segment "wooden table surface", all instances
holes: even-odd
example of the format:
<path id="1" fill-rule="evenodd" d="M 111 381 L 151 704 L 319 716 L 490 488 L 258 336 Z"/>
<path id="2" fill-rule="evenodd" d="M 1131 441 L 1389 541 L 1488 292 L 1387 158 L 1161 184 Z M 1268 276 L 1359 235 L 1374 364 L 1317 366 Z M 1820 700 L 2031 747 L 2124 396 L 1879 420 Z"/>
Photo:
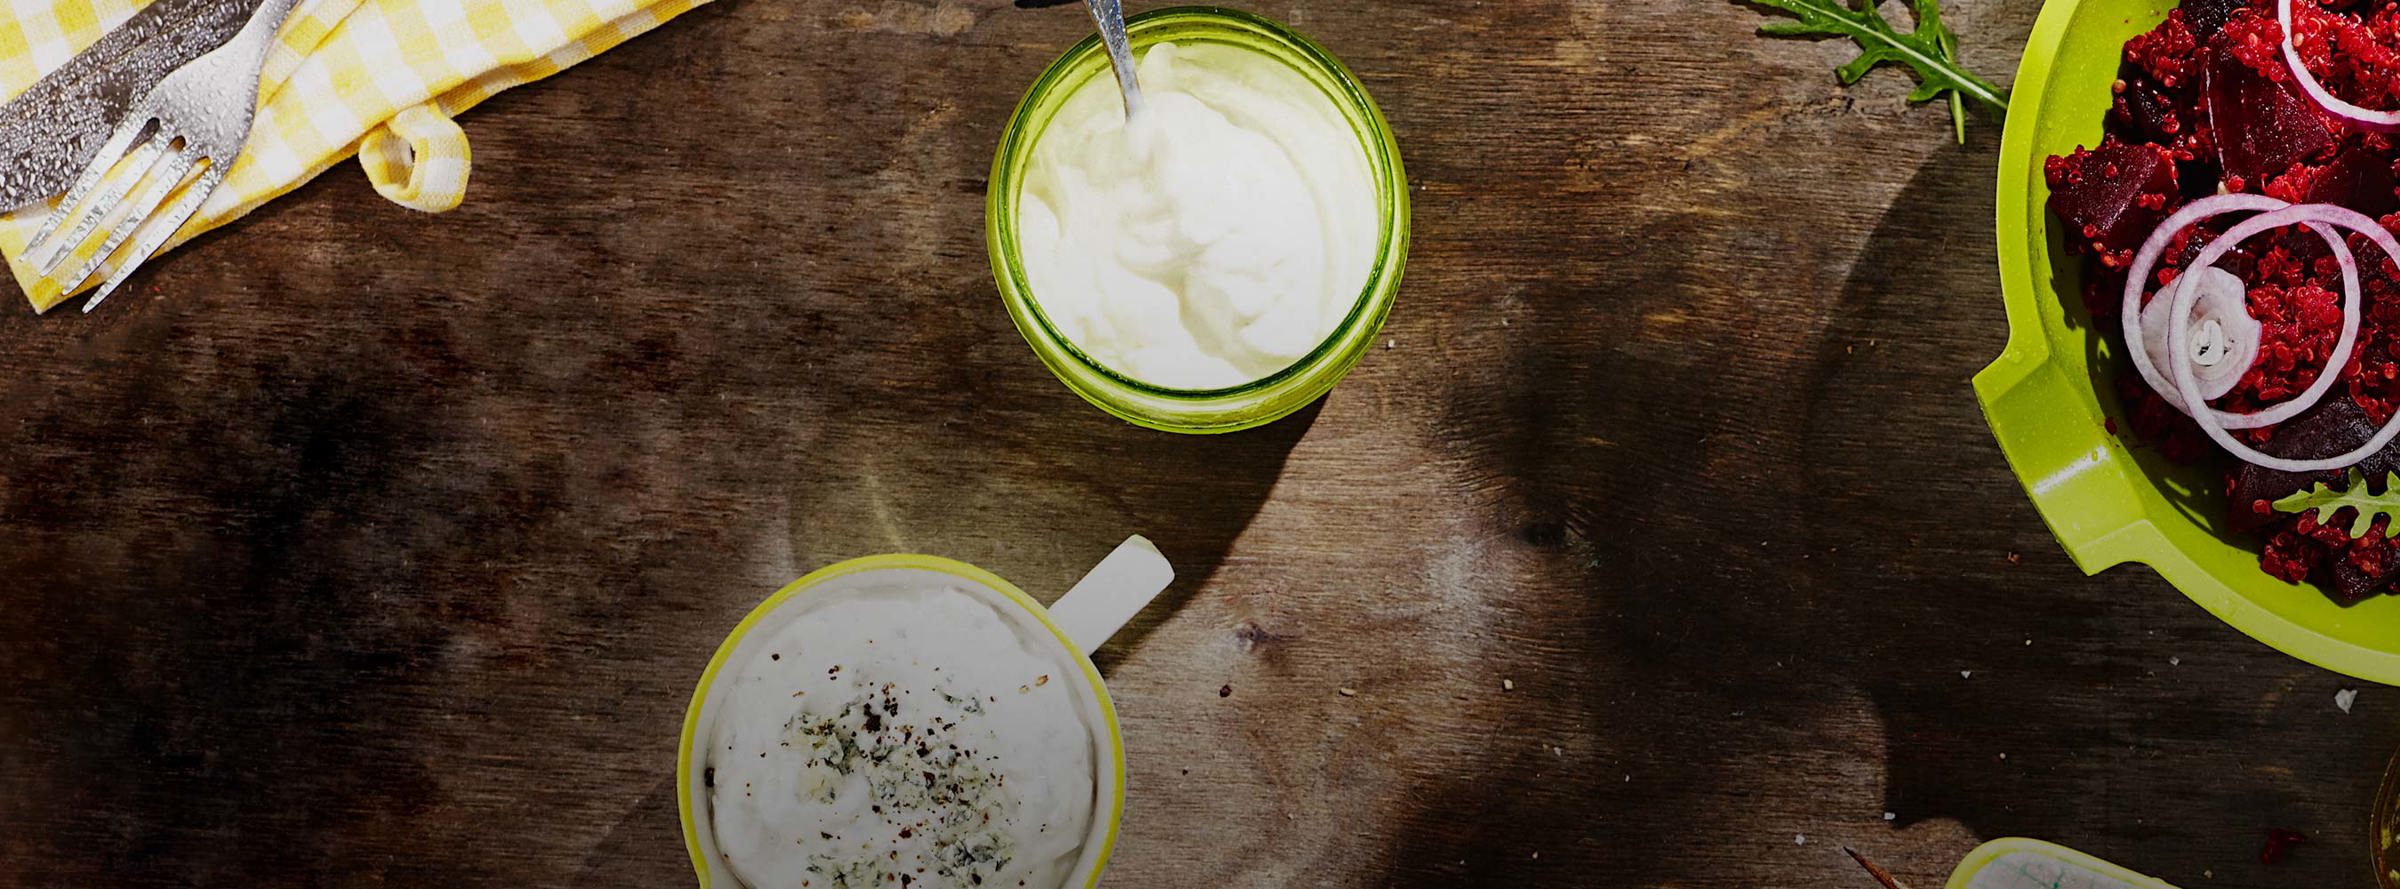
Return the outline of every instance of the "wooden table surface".
<path id="1" fill-rule="evenodd" d="M 2400 694 L 2367 688 L 2347 715 L 2333 697 L 2355 683 L 2286 658 L 2222 625 L 2139 567 L 2082 578 L 2044 530 L 1984 428 L 1967 381 L 2004 340 L 1990 225 L 1998 127 L 1978 118 L 1959 147 L 1941 106 L 1907 107 L 1902 73 L 1837 86 L 1844 45 L 1758 39 L 1759 11 L 1727 2 L 1260 0 L 1348 61 L 1390 115 L 1413 179 L 1414 250 L 1387 338 L 1321 406 L 1258 432 L 1204 439 L 1145 432 L 1087 407 L 1037 364 L 999 306 L 982 241 L 984 179 L 1002 120 L 1036 72 L 1087 28 L 1080 9 L 955 0 L 721 0 L 587 64 L 467 115 L 477 169 L 465 208 L 427 217 L 382 202 L 351 165 L 166 259 L 97 315 L 0 313 L 0 883 L 12 886 L 689 886 L 673 791 L 676 735 L 693 683 L 716 643 L 762 596 L 814 567 L 869 552 L 928 551 L 979 563 L 1048 598 L 1130 532 L 1153 536 L 1183 572 L 1171 594 L 1103 653 L 1131 755 L 1130 801 L 1109 884 L 1134 887 L 1360 886 L 1870 887 L 1838 847 L 1850 843 L 1925 888 L 1983 838 L 2028 834 L 2074 845 L 2186 886 L 2365 887 L 2368 819 Z M 2034 0 L 1952 1 L 1970 65 L 2005 80 L 2038 8 Z M 2268 828 L 2308 835 L 2289 861 L 2259 863 Z"/>

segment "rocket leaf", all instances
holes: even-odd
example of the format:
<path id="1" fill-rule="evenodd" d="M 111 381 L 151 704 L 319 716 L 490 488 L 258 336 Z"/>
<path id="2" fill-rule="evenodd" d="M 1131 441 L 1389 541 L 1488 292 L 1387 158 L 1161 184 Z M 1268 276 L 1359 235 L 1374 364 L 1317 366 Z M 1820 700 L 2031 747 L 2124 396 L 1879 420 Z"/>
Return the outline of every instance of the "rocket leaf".
<path id="1" fill-rule="evenodd" d="M 1919 85 L 1907 97 L 1913 103 L 1947 96 L 1958 141 L 1965 142 L 1965 102 L 1971 100 L 1989 109 L 1996 118 L 2006 116 L 2007 93 L 1964 68 L 1957 59 L 1957 35 L 1941 22 L 1938 0 L 1907 0 L 1917 21 L 1914 31 L 1902 33 L 1878 9 L 1879 0 L 1747 0 L 1755 4 L 1791 14 L 1797 20 L 1773 22 L 1760 26 L 1761 35 L 1796 38 L 1848 37 L 1860 47 L 1860 55 L 1836 70 L 1842 84 L 1854 84 L 1873 68 L 1889 63 L 1905 64 L 1915 75 Z"/>
<path id="2" fill-rule="evenodd" d="M 2393 524 L 2400 524 L 2400 473 L 2389 474 L 2383 494 L 2375 494 L 2369 490 L 2361 473 L 2352 469 L 2345 490 L 2335 491 L 2322 482 L 2274 501 L 2273 506 L 2276 511 L 2296 514 L 2315 509 L 2319 524 L 2332 524 L 2337 511 L 2346 507 L 2356 511 L 2348 533 L 2354 538 L 2366 536 L 2377 516 L 2393 517 L 2395 521 L 2387 523 L 2386 536 L 2394 534 Z"/>

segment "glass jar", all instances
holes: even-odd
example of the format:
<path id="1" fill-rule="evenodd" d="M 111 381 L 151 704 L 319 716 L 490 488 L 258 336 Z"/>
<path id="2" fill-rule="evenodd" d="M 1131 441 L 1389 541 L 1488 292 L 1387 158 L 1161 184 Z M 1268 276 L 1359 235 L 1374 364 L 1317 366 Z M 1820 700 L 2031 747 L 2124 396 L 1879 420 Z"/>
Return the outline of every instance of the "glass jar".
<path id="1" fill-rule="evenodd" d="M 1141 426 L 1180 433 L 1221 433 L 1261 426 L 1303 408 L 1328 392 L 1370 349 L 1391 306 L 1402 275 L 1409 234 L 1408 187 L 1397 144 L 1384 117 L 1350 71 L 1324 49 L 1283 25 L 1253 14 L 1207 7 L 1180 7 L 1151 11 L 1128 19 L 1128 34 L 1136 53 L 1157 42 L 1230 44 L 1278 59 L 1325 92 L 1347 120 L 1368 159 L 1378 194 L 1380 237 L 1370 275 L 1346 317 L 1311 352 L 1279 372 L 1235 387 L 1202 390 L 1172 389 L 1145 383 L 1101 364 L 1064 337 L 1044 312 L 1025 275 L 1017 233 L 1017 202 L 1037 138 L 1071 95 L 1093 77 L 1112 77 L 1106 52 L 1096 34 L 1077 44 L 1049 66 L 1019 104 L 1004 133 L 994 163 L 987 194 L 987 242 L 998 288 L 1015 324 L 1041 361 L 1074 392 L 1107 412 Z"/>

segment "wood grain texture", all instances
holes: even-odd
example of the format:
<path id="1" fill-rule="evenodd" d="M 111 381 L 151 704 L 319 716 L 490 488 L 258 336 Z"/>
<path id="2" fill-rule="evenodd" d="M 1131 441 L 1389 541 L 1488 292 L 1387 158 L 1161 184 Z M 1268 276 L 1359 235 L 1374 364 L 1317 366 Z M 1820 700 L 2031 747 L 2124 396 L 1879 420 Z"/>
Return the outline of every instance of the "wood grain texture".
<path id="1" fill-rule="evenodd" d="M 1145 432 L 1089 409 L 1040 367 L 1001 311 L 984 256 L 982 190 L 999 127 L 1023 87 L 1088 25 L 1080 10 L 951 0 L 719 1 L 558 78 L 505 95 L 465 118 L 478 164 L 466 206 L 434 218 L 389 206 L 348 166 L 160 262 L 95 317 L 0 315 L 0 742 L 0 886 L 688 886 L 672 791 L 675 736 L 693 682 L 715 644 L 760 597 L 817 565 L 871 552 L 931 551 L 983 565 L 1048 598 L 1130 532 L 1150 534 L 1183 570 L 1177 588 L 1102 656 L 1131 746 L 1131 800 L 1109 885 L 1141 887 L 1397 886 L 1868 887 L 1841 843 L 1928 887 L 1980 838 L 2026 833 L 2074 845 L 2188 886 L 2367 886 L 2367 809 L 2400 695 L 2368 688 L 2347 716 L 2331 700 L 2348 683 L 2242 638 L 2139 568 L 2082 578 L 2052 542 L 1988 437 L 1966 382 L 2004 339 L 1990 227 L 1997 127 L 1978 119 L 1956 147 L 1942 106 L 1907 107 L 1900 73 L 1837 86 L 1845 46 L 1757 39 L 1758 11 L 1728 2 L 1261 0 L 1357 69 L 1394 124 L 1414 182 L 1414 251 L 1387 339 L 1323 405 L 1259 432 L 1201 440 Z M 1975 69 L 2007 74 L 2038 7 L 2034 0 L 1957 0 L 1948 11 Z M 2267 827 L 2310 835 L 2288 862 L 2257 863 Z"/>

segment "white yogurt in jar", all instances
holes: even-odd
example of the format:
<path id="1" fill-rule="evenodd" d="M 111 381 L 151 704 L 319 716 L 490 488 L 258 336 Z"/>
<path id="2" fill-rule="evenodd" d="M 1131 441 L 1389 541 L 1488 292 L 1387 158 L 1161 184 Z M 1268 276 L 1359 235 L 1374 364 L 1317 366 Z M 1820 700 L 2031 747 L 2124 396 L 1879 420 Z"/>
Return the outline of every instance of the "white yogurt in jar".
<path id="1" fill-rule="evenodd" d="M 773 611 L 722 668 L 698 736 L 714 853 L 742 886 L 760 889 L 983 886 L 1061 889 L 1075 872 L 1095 823 L 1097 771 L 1107 753 L 1095 729 L 1102 717 L 1079 665 L 1053 635 L 998 595 L 929 572 L 889 571 L 834 582 L 841 589 L 803 594 Z"/>
<path id="2" fill-rule="evenodd" d="M 1076 88 L 1037 137 L 1018 203 L 1019 249 L 1031 296 L 1064 337 L 1089 357 L 1125 376 L 1170 389 L 1211 389 L 1235 386 L 1277 373 L 1311 352 L 1335 330 L 1362 296 L 1380 243 L 1380 201 L 1367 149 L 1339 106 L 1310 79 L 1273 56 L 1234 44 L 1153 44 L 1137 64 L 1146 107 L 1128 123 L 1115 81 L 1104 71 Z"/>

